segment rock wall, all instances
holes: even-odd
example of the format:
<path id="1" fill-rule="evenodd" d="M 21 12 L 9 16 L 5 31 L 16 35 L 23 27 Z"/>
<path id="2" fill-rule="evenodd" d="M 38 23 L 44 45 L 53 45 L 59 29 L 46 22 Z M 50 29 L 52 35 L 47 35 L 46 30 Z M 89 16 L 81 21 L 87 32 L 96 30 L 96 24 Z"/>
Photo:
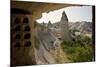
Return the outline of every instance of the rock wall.
<path id="1" fill-rule="evenodd" d="M 34 47 L 33 34 L 34 34 L 32 30 L 34 30 L 32 28 L 34 24 L 32 23 L 33 19 L 32 21 L 32 15 L 30 14 L 19 14 L 13 13 L 11 16 L 11 65 L 15 65 L 13 66 L 20 65 L 25 65 L 36 64 L 35 60 L 34 51 Z"/>
<path id="2" fill-rule="evenodd" d="M 36 30 L 37 34 L 36 33 L 36 37 L 38 41 L 39 42 L 34 45 L 38 45 L 38 48 L 35 48 L 35 55 L 36 63 L 39 64 L 51 64 L 64 63 L 68 61 L 65 59 L 65 55 L 62 50 L 60 46 L 61 41 L 60 41 L 56 38 L 51 30 L 47 28 L 44 28 L 40 26 L 38 26 Z"/>

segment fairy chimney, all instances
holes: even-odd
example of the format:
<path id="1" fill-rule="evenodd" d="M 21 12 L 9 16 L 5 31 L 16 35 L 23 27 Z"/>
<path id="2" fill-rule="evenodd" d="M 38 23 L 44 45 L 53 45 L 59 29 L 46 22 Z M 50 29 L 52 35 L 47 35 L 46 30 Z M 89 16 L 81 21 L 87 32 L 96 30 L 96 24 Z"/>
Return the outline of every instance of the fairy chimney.
<path id="1" fill-rule="evenodd" d="M 61 38 L 62 40 L 67 42 L 71 41 L 71 36 L 69 31 L 68 18 L 65 12 L 66 11 L 63 11 L 60 23 L 61 33 Z"/>

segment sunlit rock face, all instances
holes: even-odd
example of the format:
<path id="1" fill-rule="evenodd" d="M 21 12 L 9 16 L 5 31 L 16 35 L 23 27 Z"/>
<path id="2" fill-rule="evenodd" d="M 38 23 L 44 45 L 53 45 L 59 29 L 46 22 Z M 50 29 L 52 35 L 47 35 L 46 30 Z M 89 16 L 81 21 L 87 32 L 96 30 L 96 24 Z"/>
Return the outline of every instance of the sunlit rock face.
<path id="1" fill-rule="evenodd" d="M 61 38 L 62 40 L 67 42 L 70 41 L 71 41 L 71 36 L 69 30 L 68 18 L 65 12 L 65 10 L 62 14 L 62 16 L 60 22 L 61 34 Z"/>
<path id="2" fill-rule="evenodd" d="M 51 34 L 47 27 L 45 27 L 44 23 L 43 25 L 37 24 L 35 31 L 36 35 L 35 33 L 35 55 L 36 63 L 39 64 L 51 64 L 49 63 L 53 64 L 51 63 L 56 63 L 56 60 L 54 56 L 53 57 L 54 49 L 55 48 L 53 42 L 54 44 L 55 39 Z M 54 55 L 55 55 L 55 54 L 54 53 Z"/>

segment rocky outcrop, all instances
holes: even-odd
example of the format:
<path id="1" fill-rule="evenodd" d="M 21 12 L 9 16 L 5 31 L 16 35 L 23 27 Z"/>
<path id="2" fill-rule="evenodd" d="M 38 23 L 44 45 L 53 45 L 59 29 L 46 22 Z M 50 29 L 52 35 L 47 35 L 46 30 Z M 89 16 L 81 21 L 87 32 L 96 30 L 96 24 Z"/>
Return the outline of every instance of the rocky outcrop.
<path id="1" fill-rule="evenodd" d="M 84 21 L 82 22 L 78 22 L 70 23 L 69 26 L 70 24 L 70 29 L 74 30 L 73 29 L 83 32 L 85 31 L 86 32 L 92 32 L 92 22 L 88 22 Z"/>
<path id="2" fill-rule="evenodd" d="M 48 26 L 46 27 L 51 28 L 52 26 L 52 24 L 50 20 L 48 23 Z"/>
<path id="3" fill-rule="evenodd" d="M 35 48 L 35 55 L 36 63 L 39 64 L 53 64 L 57 63 L 55 64 L 60 63 L 65 63 L 66 62 L 65 57 L 64 53 L 61 52 L 63 52 L 61 48 L 60 49 L 60 45 L 61 41 L 60 41 L 56 38 L 51 30 L 47 28 L 44 29 L 43 26 L 42 28 L 40 24 L 37 28 L 36 33 L 37 31 L 36 37 L 38 41 L 37 45 L 36 43 L 35 45 L 39 46 Z M 64 57 L 62 57 L 63 55 Z"/>
<path id="4" fill-rule="evenodd" d="M 65 10 L 62 14 L 62 16 L 60 22 L 61 34 L 61 38 L 62 40 L 67 42 L 72 40 L 71 37 L 69 30 L 69 27 L 68 18 L 65 12 Z"/>

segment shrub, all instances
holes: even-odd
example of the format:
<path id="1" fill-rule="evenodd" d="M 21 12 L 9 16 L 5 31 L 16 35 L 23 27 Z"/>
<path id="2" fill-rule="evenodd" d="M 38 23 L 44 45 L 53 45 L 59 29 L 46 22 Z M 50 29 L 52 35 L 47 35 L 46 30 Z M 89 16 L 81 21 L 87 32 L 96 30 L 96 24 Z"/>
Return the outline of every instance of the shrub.
<path id="1" fill-rule="evenodd" d="M 94 54 L 93 56 L 93 49 L 91 44 L 90 46 L 90 38 L 86 37 L 80 37 L 80 39 L 75 40 L 77 41 L 67 42 L 63 41 L 61 44 L 61 46 L 63 50 L 66 54 L 68 56 L 69 54 L 69 57 L 67 58 L 69 58 L 71 62 L 86 62 L 94 60 L 93 59 Z"/>
<path id="2" fill-rule="evenodd" d="M 74 54 L 73 55 L 72 54 L 70 58 L 72 62 L 85 62 L 92 61 L 93 57 L 93 52 L 91 47 L 89 46 L 87 47 L 77 47 Z"/>

